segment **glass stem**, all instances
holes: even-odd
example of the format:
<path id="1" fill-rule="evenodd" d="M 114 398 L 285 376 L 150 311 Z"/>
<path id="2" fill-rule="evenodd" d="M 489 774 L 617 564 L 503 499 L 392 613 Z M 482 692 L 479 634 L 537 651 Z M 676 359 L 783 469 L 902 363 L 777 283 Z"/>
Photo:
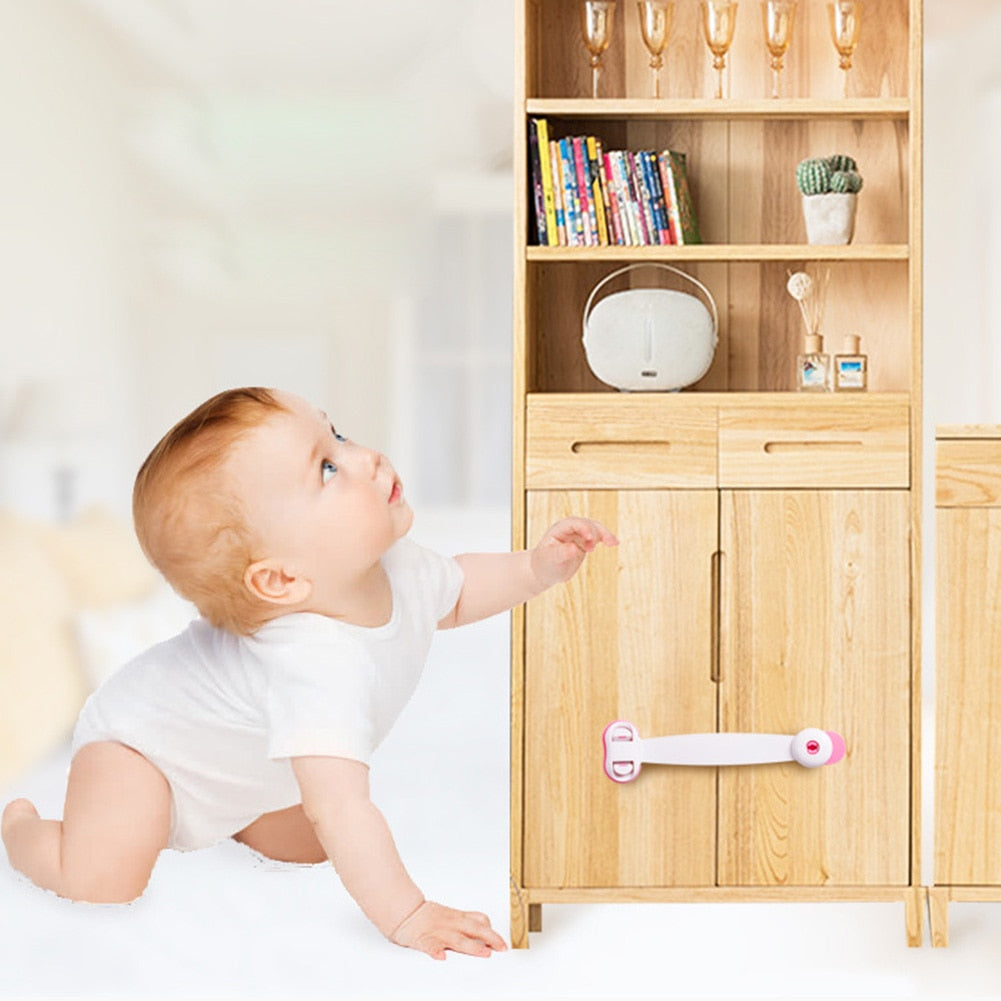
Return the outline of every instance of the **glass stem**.
<path id="1" fill-rule="evenodd" d="M 723 96 L 723 68 L 722 65 L 717 67 L 717 75 L 716 98 L 720 100 Z"/>
<path id="2" fill-rule="evenodd" d="M 600 70 L 600 66 L 594 65 L 592 69 L 592 98 L 597 99 L 598 95 L 598 90 Z"/>

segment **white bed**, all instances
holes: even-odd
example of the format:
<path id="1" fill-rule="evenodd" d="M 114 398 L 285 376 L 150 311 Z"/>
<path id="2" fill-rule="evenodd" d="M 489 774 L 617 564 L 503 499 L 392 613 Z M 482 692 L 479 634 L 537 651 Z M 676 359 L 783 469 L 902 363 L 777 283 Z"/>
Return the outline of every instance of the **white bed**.
<path id="1" fill-rule="evenodd" d="M 73 904 L 31 886 L 0 859 L 0 997 L 163 998 L 355 998 L 922 997 L 1001 996 L 1001 911 L 988 905 L 952 905 L 952 948 L 908 950 L 904 945 L 902 905 L 622 905 L 545 907 L 543 935 L 533 936 L 532 949 L 481 961 L 453 955 L 443 964 L 389 945 L 369 926 L 327 866 L 299 867 L 269 863 L 233 842 L 195 853 L 163 852 L 146 895 L 129 907 Z M 508 618 L 504 616 L 437 636 L 424 681 L 372 766 L 373 795 L 388 817 L 411 873 L 430 896 L 451 904 L 484 910 L 506 937 L 508 916 Z M 505 549 L 508 529 L 502 513 L 463 512 L 417 519 L 415 538 L 446 551 Z M 60 812 L 69 753 L 64 739 L 39 762 L 0 788 L 0 800 L 27 794 L 48 817 Z"/>

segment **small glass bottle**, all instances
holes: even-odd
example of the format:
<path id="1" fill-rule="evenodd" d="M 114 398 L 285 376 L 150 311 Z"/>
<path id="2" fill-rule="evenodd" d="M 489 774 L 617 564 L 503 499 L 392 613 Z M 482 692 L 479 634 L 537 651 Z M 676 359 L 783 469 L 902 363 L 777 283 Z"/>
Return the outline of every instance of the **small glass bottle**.
<path id="1" fill-rule="evenodd" d="M 823 352 L 823 340 L 821 335 L 815 334 L 807 334 L 804 341 L 804 350 L 797 358 L 797 389 L 801 391 L 817 391 L 822 392 L 830 389 L 830 356 Z"/>
<path id="2" fill-rule="evenodd" d="M 843 352 L 834 356 L 834 387 L 836 391 L 864 391 L 867 387 L 867 356 L 860 352 L 860 335 L 847 335 Z"/>

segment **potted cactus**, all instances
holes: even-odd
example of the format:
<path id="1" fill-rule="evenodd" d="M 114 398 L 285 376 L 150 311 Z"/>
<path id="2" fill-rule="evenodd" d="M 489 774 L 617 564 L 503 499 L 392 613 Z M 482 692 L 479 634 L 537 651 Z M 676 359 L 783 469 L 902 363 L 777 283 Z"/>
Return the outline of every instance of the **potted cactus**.
<path id="1" fill-rule="evenodd" d="M 806 159 L 799 163 L 796 172 L 797 185 L 801 193 L 808 240 L 809 244 L 848 244 L 853 237 L 857 195 L 863 184 L 855 159 L 843 154 L 836 154 L 828 157 Z"/>

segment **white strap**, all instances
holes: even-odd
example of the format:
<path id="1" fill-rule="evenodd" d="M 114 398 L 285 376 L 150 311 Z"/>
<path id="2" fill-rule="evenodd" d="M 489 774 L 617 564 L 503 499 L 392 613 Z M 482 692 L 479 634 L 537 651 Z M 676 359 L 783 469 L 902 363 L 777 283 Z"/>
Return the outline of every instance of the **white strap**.
<path id="1" fill-rule="evenodd" d="M 839 734 L 815 728 L 806 728 L 793 735 L 780 734 L 716 732 L 673 735 L 641 739 L 635 726 L 625 721 L 617 721 L 606 727 L 603 737 L 605 773 L 614 781 L 627 782 L 636 778 L 642 764 L 657 764 L 683 766 L 732 766 L 796 761 L 808 769 L 840 761 L 845 752 L 844 740 Z"/>

